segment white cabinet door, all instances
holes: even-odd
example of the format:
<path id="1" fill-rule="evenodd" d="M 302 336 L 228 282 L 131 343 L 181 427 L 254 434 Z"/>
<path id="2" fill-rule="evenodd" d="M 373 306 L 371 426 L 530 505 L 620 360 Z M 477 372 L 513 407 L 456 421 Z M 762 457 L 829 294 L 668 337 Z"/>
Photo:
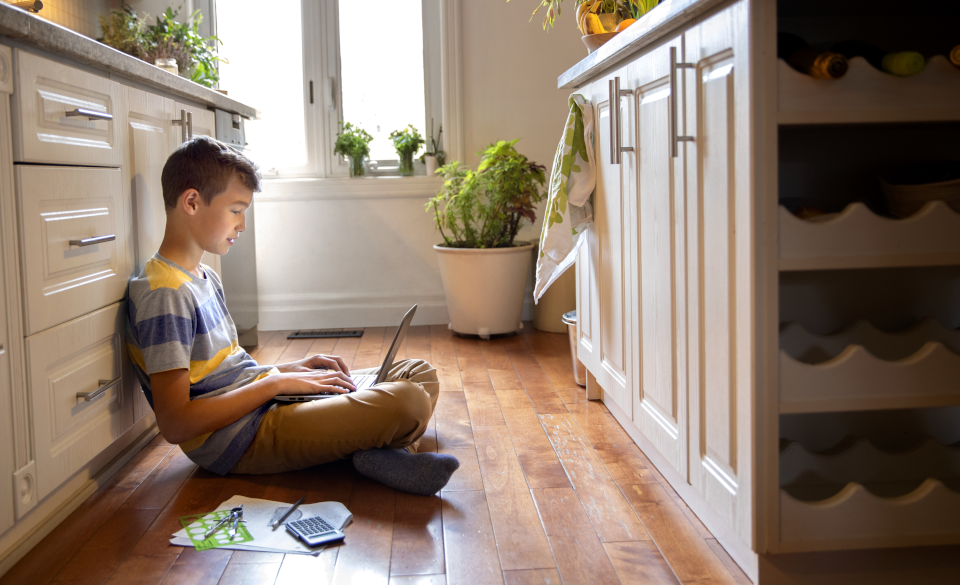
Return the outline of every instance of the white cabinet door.
<path id="1" fill-rule="evenodd" d="M 34 334 L 120 300 L 126 293 L 129 250 L 126 234 L 126 216 L 120 169 L 17 165 L 15 170 L 21 215 L 21 227 L 27 334 Z"/>
<path id="2" fill-rule="evenodd" d="M 180 128 L 174 125 L 174 101 L 136 89 L 127 87 L 125 91 L 125 113 L 122 130 L 125 144 L 124 173 L 124 186 L 129 189 L 128 198 L 132 205 L 137 245 L 137 261 L 134 273 L 139 274 L 146 262 L 159 249 L 165 231 L 166 215 L 162 193 L 161 178 L 162 169 L 173 147 L 172 141 L 180 137 Z"/>
<path id="3" fill-rule="evenodd" d="M 42 499 L 116 440 L 132 425 L 132 387 L 136 382 L 129 361 L 124 336 L 127 302 L 121 302 L 36 335 L 27 338 L 27 362 L 34 422 L 33 426 L 38 490 L 38 499 Z M 79 397 L 78 393 L 92 393 L 89 400 Z"/>
<path id="4" fill-rule="evenodd" d="M 688 265 L 690 420 L 690 481 L 714 511 L 748 546 L 752 546 L 752 450 L 754 421 L 752 408 L 755 319 L 753 281 L 754 256 L 750 136 L 750 90 L 748 16 L 746 2 L 737 3 L 685 32 L 685 61 L 695 66 L 683 72 L 686 83 L 686 130 L 695 139 L 680 147 L 686 151 L 688 214 Z"/>
<path id="5" fill-rule="evenodd" d="M 591 373 L 599 371 L 599 330 L 598 321 L 599 307 L 597 293 L 597 268 L 598 248 L 595 229 L 592 225 L 583 235 L 587 240 L 580 246 L 576 263 L 576 280 L 577 336 L 577 357 Z"/>
<path id="6" fill-rule="evenodd" d="M 638 357 L 634 362 L 637 398 L 633 411 L 634 422 L 675 470 L 685 478 L 687 473 L 687 427 L 685 265 L 684 229 L 685 209 L 683 179 L 684 160 L 682 156 L 672 157 L 669 143 L 671 90 L 670 77 L 670 48 L 680 53 L 681 43 L 678 36 L 629 65 L 629 82 L 634 91 L 637 141 L 636 162 L 636 191 L 631 194 L 635 207 L 630 214 L 632 239 L 635 261 L 630 263 L 631 310 L 638 317 L 632 321 L 633 346 Z"/>
<path id="7" fill-rule="evenodd" d="M 185 135 L 187 139 L 200 135 L 212 137 L 216 137 L 215 126 L 216 120 L 214 111 L 199 108 L 177 102 L 173 105 L 176 117 L 180 119 L 181 113 L 187 116 L 189 123 L 184 134 L 179 131 L 181 127 L 176 128 L 175 132 L 171 133 L 171 151 L 181 144 Z M 204 252 L 200 262 L 210 267 L 219 274 L 221 270 L 219 256 Z"/>
<path id="8" fill-rule="evenodd" d="M 631 321 L 628 284 L 624 277 L 630 261 L 628 245 L 629 203 L 624 194 L 632 191 L 633 161 L 632 153 L 623 153 L 621 164 L 611 164 L 610 135 L 611 131 L 610 108 L 619 107 L 621 128 L 628 131 L 621 131 L 622 146 L 632 146 L 631 126 L 633 105 L 629 99 L 620 99 L 618 103 L 611 104 L 608 95 L 606 101 L 601 101 L 602 89 L 598 87 L 595 96 L 597 107 L 596 142 L 594 152 L 597 162 L 597 182 L 594 200 L 594 229 L 596 233 L 596 269 L 599 327 L 599 345 L 598 368 L 593 372 L 604 392 L 604 400 L 612 400 L 628 415 L 633 413 L 630 385 L 632 356 L 628 332 Z"/>

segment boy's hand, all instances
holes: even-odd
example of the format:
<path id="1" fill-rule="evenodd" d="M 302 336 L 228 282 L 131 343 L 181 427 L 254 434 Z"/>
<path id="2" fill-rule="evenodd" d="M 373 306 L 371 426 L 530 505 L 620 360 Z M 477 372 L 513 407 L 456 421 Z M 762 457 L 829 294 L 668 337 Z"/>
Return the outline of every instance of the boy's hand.
<path id="1" fill-rule="evenodd" d="M 296 395 L 330 393 L 346 393 L 356 391 L 356 387 L 347 374 L 329 369 L 308 369 L 304 371 L 287 372 L 277 376 L 270 376 L 281 386 L 278 394 L 287 395 Z"/>
<path id="2" fill-rule="evenodd" d="M 347 376 L 351 375 L 343 360 L 339 356 L 325 355 L 318 354 L 299 361 L 275 365 L 281 373 L 308 372 L 312 372 L 318 370 L 331 370 L 344 373 Z"/>

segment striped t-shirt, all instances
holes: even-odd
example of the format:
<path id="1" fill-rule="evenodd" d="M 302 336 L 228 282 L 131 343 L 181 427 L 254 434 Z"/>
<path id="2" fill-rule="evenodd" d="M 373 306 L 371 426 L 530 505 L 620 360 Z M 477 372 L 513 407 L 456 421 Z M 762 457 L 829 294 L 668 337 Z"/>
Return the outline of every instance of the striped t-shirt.
<path id="1" fill-rule="evenodd" d="M 156 253 L 146 264 L 142 273 L 129 283 L 127 332 L 128 350 L 147 400 L 154 407 L 149 375 L 175 369 L 189 369 L 191 401 L 227 393 L 277 371 L 271 366 L 260 366 L 239 346 L 235 325 L 225 305 L 221 282 L 214 271 L 205 266 L 200 265 L 207 278 L 198 277 Z M 226 474 L 241 457 L 254 438 L 261 419 L 270 406 L 268 402 L 233 423 L 213 432 L 195 438 L 179 445 L 186 455 L 203 468 L 221 475 Z"/>

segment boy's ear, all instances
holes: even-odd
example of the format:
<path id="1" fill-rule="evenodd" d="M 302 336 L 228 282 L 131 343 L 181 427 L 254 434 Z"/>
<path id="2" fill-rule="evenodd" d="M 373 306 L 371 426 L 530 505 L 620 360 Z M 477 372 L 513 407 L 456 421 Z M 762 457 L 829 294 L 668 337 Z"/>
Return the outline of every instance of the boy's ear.
<path id="1" fill-rule="evenodd" d="M 201 200 L 199 192 L 195 189 L 188 189 L 184 191 L 179 200 L 181 208 L 189 215 L 193 215 L 197 213 Z"/>

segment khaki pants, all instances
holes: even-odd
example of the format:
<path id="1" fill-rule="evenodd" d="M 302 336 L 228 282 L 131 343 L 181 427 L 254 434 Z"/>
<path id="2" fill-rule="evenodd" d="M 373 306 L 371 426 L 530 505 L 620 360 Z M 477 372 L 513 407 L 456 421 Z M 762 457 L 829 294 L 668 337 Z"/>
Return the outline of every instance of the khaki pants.
<path id="1" fill-rule="evenodd" d="M 383 447 L 416 449 L 436 406 L 439 388 L 436 370 L 424 360 L 406 360 L 394 364 L 387 381 L 374 387 L 338 397 L 308 402 L 278 405 L 266 413 L 261 421 L 254 440 L 230 472 L 243 474 L 267 474 L 302 469 L 348 457 L 355 451 Z M 376 372 L 375 368 L 357 371 L 350 374 L 368 374 Z"/>

